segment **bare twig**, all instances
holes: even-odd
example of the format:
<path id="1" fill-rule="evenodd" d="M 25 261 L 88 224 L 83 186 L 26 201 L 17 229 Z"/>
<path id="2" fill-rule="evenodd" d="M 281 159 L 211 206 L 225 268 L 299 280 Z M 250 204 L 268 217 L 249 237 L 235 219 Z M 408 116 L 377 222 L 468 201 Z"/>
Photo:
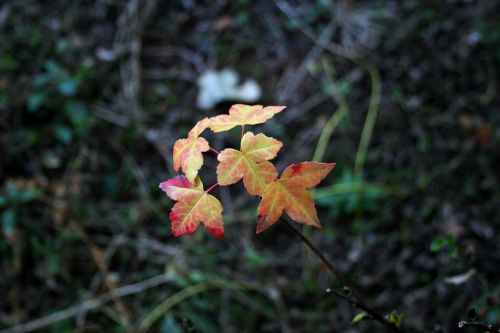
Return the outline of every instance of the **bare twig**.
<path id="1" fill-rule="evenodd" d="M 151 70 L 143 70 L 143 76 L 144 80 L 158 81 L 165 80 L 177 80 L 186 81 L 192 84 L 196 84 L 197 76 L 194 72 L 189 71 L 185 70 L 172 69 L 166 70 L 156 68 Z"/>
<path id="2" fill-rule="evenodd" d="M 26 313 L 24 311 L 20 300 L 22 293 L 22 289 L 20 279 L 24 263 L 23 258 L 23 252 L 25 248 L 25 238 L 23 232 L 17 228 L 11 235 L 13 237 L 8 237 L 9 243 L 11 245 L 13 254 L 12 261 L 12 273 L 11 277 L 13 281 L 13 286 L 9 293 L 9 297 L 12 305 L 14 323 L 17 324 L 21 322 Z"/>
<path id="3" fill-rule="evenodd" d="M 147 180 L 144 171 L 141 167 L 128 151 L 113 141 L 108 140 L 110 146 L 118 152 L 124 161 L 126 165 L 130 170 L 136 180 L 143 201 L 147 204 L 150 211 L 157 215 L 158 218 L 163 219 L 163 213 L 159 207 L 155 203 L 151 196 Z"/>
<path id="4" fill-rule="evenodd" d="M 366 312 L 374 319 L 393 332 L 400 333 L 404 332 L 399 327 L 389 321 L 376 310 L 361 299 L 336 268 L 331 261 L 327 259 L 320 249 L 298 230 L 287 218 L 282 219 L 289 228 L 313 251 L 322 261 L 335 276 L 343 286 L 347 293 L 345 295 L 331 289 L 327 289 L 327 292 L 349 302 L 353 305 Z"/>
<path id="5" fill-rule="evenodd" d="M 153 324 L 173 307 L 186 299 L 198 294 L 211 290 L 215 289 L 234 288 L 241 288 L 237 284 L 231 285 L 221 281 L 204 281 L 186 288 L 171 296 L 166 299 L 151 311 L 137 326 L 137 332 L 147 332 Z"/>
<path id="6" fill-rule="evenodd" d="M 278 312 L 278 316 L 280 321 L 281 327 L 281 332 L 286 333 L 293 333 L 294 331 L 290 323 L 289 317 L 289 313 L 285 303 L 278 288 L 274 286 L 270 286 L 266 288 L 266 293 L 269 297 L 274 303 Z"/>
<path id="7" fill-rule="evenodd" d="M 493 333 L 500 333 L 500 327 L 496 325 L 489 323 L 474 321 L 460 321 L 457 326 L 461 329 L 469 327 L 474 328 L 478 328 L 486 332 Z"/>
<path id="8" fill-rule="evenodd" d="M 117 287 L 115 281 L 109 277 L 109 270 L 105 260 L 102 252 L 92 241 L 82 225 L 76 220 L 72 220 L 72 225 L 76 228 L 79 233 L 80 237 L 85 244 L 89 250 L 95 263 L 99 270 L 102 276 L 103 281 L 110 293 L 116 296 L 113 300 L 115 308 L 120 316 L 122 323 L 128 326 L 130 322 L 128 312 L 124 302 L 120 297 L 116 295 L 116 291 Z"/>
<path id="9" fill-rule="evenodd" d="M 461 321 L 458 323 L 458 327 L 461 329 L 469 327 L 473 328 L 477 328 L 485 332 L 492 333 L 500 333 L 500 326 L 498 326 L 494 324 L 478 321 L 479 317 L 474 308 L 472 308 L 468 310 L 467 315 L 467 320 Z"/>
<path id="10" fill-rule="evenodd" d="M 309 97 L 296 106 L 293 106 L 288 109 L 286 114 L 281 118 L 283 118 L 282 122 L 286 124 L 292 121 L 296 120 L 296 118 L 303 115 L 312 109 L 316 107 L 330 98 L 326 93 L 320 91 Z"/>
<path id="11" fill-rule="evenodd" d="M 307 55 L 303 60 L 298 69 L 294 70 L 293 78 L 287 78 L 286 81 L 288 83 L 285 87 L 280 93 L 278 99 L 280 103 L 286 102 L 290 97 L 294 95 L 297 89 L 302 82 L 307 73 L 307 69 L 309 64 L 317 59 L 321 54 L 323 50 L 322 45 L 328 42 L 333 36 L 335 32 L 336 28 L 335 21 L 331 20 L 329 24 L 324 29 L 319 38 L 318 43 L 313 46 Z"/>
<path id="12" fill-rule="evenodd" d="M 140 103 L 142 67 L 140 58 L 142 47 L 142 35 L 145 24 L 156 8 L 157 0 L 146 1 L 136 0 L 129 0 L 126 4 L 118 20 L 115 41 L 116 48 L 125 48 L 127 56 L 123 58 L 120 64 L 120 70 L 122 81 L 122 89 L 123 107 L 130 112 L 130 116 L 132 120 L 137 122 L 137 125 L 141 128 L 141 120 L 143 116 L 142 108 Z"/>
<path id="13" fill-rule="evenodd" d="M 291 22 L 308 38 L 316 44 L 327 50 L 333 54 L 341 56 L 351 60 L 355 60 L 358 55 L 354 53 L 350 52 L 340 45 L 334 43 L 330 40 L 324 40 L 320 39 L 308 25 L 304 23 L 292 14 L 291 7 L 287 2 L 280 0 L 273 0 L 276 5 Z"/>
<path id="14" fill-rule="evenodd" d="M 75 316 L 80 310 L 90 311 L 98 308 L 108 302 L 113 300 L 117 297 L 123 297 L 140 293 L 146 290 L 156 287 L 174 280 L 175 276 L 172 274 L 163 274 L 137 283 L 128 285 L 116 289 L 114 293 L 110 292 L 92 299 L 87 300 L 76 305 L 68 308 L 34 320 L 29 322 L 0 331 L 0 333 L 23 333 L 41 329 L 60 321 L 68 319 Z"/>
<path id="15" fill-rule="evenodd" d="M 199 74 L 205 70 L 207 66 L 202 56 L 199 54 L 186 48 L 175 46 L 164 46 L 160 47 L 149 47 L 144 50 L 144 55 L 152 57 L 179 57 L 193 64 Z"/>

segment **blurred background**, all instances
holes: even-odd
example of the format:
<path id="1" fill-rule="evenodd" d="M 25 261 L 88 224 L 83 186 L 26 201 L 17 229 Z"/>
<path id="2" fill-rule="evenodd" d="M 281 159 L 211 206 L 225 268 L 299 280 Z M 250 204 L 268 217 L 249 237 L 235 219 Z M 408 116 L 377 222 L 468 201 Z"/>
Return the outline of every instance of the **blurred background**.
<path id="1" fill-rule="evenodd" d="M 303 229 L 368 301 L 385 314 L 402 315 L 406 332 L 458 332 L 457 324 L 473 306 L 482 320 L 498 323 L 500 317 L 499 180 L 500 149 L 499 75 L 500 61 L 500 1 L 469 1 L 229 0 L 200 1 L 125 0 L 67 1 L 3 0 L 0 7 L 0 332 L 384 332 L 384 328 L 372 321 L 350 322 L 359 310 L 324 292 L 326 288 L 343 287 L 285 226 L 279 223 L 260 235 L 255 235 L 257 199 L 246 194 L 241 184 L 212 191 L 224 203 L 225 240 L 216 240 L 202 226 L 191 236 L 171 237 L 168 213 L 173 203 L 158 188 L 159 183 L 174 176 L 171 147 L 202 117 L 225 113 L 233 103 L 289 106 L 266 124 L 248 128 L 277 138 L 285 144 L 275 162 L 280 173 L 289 163 L 312 160 L 337 162 L 337 166 L 314 192 L 323 229 Z M 203 134 L 216 149 L 239 146 L 239 129 L 215 136 L 209 130 Z M 208 152 L 202 174 L 206 186 L 213 184 L 217 160 Z"/>

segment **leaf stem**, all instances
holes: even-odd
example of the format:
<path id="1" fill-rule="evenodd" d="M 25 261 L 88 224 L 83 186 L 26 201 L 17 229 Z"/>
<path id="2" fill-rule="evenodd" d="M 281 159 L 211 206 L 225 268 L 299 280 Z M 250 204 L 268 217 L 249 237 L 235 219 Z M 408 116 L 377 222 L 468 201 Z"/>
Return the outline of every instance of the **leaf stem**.
<path id="1" fill-rule="evenodd" d="M 214 184 L 205 191 L 205 193 L 209 193 L 211 190 L 217 186 L 218 186 L 218 183 L 216 183 Z"/>
<path id="2" fill-rule="evenodd" d="M 305 244 L 319 257 L 328 268 L 335 276 L 340 283 L 344 286 L 346 286 L 344 279 L 341 274 L 337 271 L 333 265 L 325 256 L 317 246 L 313 243 L 287 219 L 283 218 L 282 220 L 286 223 L 287 227 L 288 227 L 297 234 Z"/>
<path id="3" fill-rule="evenodd" d="M 344 300 L 349 302 L 360 309 L 368 313 L 372 318 L 380 323 L 393 332 L 400 333 L 404 332 L 398 327 L 389 321 L 381 314 L 377 312 L 374 308 L 363 301 L 354 291 L 352 287 L 346 283 L 346 281 L 330 260 L 329 260 L 315 244 L 300 231 L 286 218 L 282 218 L 286 225 L 315 253 L 335 276 L 339 282 L 343 285 L 344 290 L 348 292 L 346 295 L 328 288 L 326 292 L 332 294 Z"/>
<path id="4" fill-rule="evenodd" d="M 213 152 L 217 154 L 219 154 L 221 153 L 217 150 L 211 147 L 208 148 Z"/>
<path id="5" fill-rule="evenodd" d="M 245 127 L 245 125 L 242 125 L 241 135 L 241 139 L 243 139 Z"/>
<path id="6" fill-rule="evenodd" d="M 322 62 L 329 86 L 333 88 L 333 91 L 327 91 L 327 92 L 339 106 L 326 123 L 320 135 L 313 157 L 313 161 L 322 161 L 331 137 L 343 118 L 347 116 L 349 111 L 349 106 L 346 100 L 346 98 L 335 78 L 335 69 L 326 61 L 322 58 Z"/>
<path id="7" fill-rule="evenodd" d="M 364 167 L 367 156 L 368 148 L 372 135 L 377 115 L 379 110 L 381 94 L 381 79 L 379 70 L 373 66 L 369 66 L 368 70 L 371 80 L 372 89 L 367 115 L 363 127 L 360 140 L 355 158 L 354 175 L 355 181 L 361 181 L 363 177 Z"/>

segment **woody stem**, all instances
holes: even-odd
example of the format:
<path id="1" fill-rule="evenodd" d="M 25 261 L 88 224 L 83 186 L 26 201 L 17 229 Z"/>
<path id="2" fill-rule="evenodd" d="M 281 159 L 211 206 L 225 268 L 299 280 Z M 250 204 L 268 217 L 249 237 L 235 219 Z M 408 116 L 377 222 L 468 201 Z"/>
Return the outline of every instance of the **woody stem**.
<path id="1" fill-rule="evenodd" d="M 345 279 L 335 267 L 331 261 L 327 258 L 317 246 L 291 223 L 286 217 L 282 219 L 289 228 L 315 253 L 335 276 L 339 282 L 343 285 L 345 291 L 347 291 L 348 295 L 344 295 L 328 288 L 326 292 L 332 294 L 350 303 L 360 309 L 368 313 L 372 318 L 380 323 L 393 332 L 398 333 L 404 332 L 397 326 L 389 321 L 381 314 L 371 306 L 364 302 L 353 289 L 350 285 L 348 285 Z"/>

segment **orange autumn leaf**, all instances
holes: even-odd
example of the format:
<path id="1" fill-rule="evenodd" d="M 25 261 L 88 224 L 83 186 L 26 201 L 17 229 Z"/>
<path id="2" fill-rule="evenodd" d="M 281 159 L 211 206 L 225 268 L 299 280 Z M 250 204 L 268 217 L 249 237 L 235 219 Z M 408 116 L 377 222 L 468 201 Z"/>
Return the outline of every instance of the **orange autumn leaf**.
<path id="1" fill-rule="evenodd" d="M 217 158 L 220 162 L 217 168 L 217 180 L 219 185 L 224 186 L 236 183 L 243 178 L 244 185 L 250 195 L 261 195 L 268 184 L 277 178 L 277 172 L 273 164 L 267 161 L 274 158 L 283 145 L 280 141 L 262 134 L 255 135 L 251 132 L 247 132 L 243 137 L 241 141 L 241 150 L 237 150 L 229 148 L 222 151 Z"/>
<path id="2" fill-rule="evenodd" d="M 203 138 L 198 136 L 207 128 L 209 122 L 208 118 L 204 118 L 197 123 L 190 131 L 186 139 L 178 139 L 174 145 L 173 152 L 174 171 L 179 171 L 180 167 L 189 181 L 193 184 L 200 168 L 203 164 L 203 157 L 202 153 L 208 151 L 210 148 L 208 142 Z"/>
<path id="3" fill-rule="evenodd" d="M 209 119 L 208 127 L 215 132 L 220 132 L 229 130 L 237 126 L 252 125 L 264 123 L 275 115 L 285 109 L 285 106 L 272 106 L 264 107 L 261 105 L 252 105 L 235 104 L 229 109 L 229 114 L 216 116 Z"/>
<path id="4" fill-rule="evenodd" d="M 200 223 L 204 224 L 207 230 L 217 238 L 223 239 L 224 234 L 222 214 L 223 208 L 219 200 L 205 191 L 199 177 L 196 177 L 194 185 L 184 176 L 178 176 L 160 184 L 160 189 L 164 191 L 171 199 L 177 201 L 173 207 L 169 215 L 171 221 L 172 233 L 175 237 L 185 234 L 192 234 L 197 228 Z"/>
<path id="5" fill-rule="evenodd" d="M 275 223 L 281 216 L 284 209 L 290 218 L 296 222 L 321 228 L 312 196 L 306 189 L 316 186 L 319 182 L 325 178 L 334 167 L 336 163 L 304 162 L 297 164 L 293 164 L 287 167 L 279 179 L 275 180 L 267 186 L 263 194 L 258 210 L 257 233 L 260 233 Z"/>

